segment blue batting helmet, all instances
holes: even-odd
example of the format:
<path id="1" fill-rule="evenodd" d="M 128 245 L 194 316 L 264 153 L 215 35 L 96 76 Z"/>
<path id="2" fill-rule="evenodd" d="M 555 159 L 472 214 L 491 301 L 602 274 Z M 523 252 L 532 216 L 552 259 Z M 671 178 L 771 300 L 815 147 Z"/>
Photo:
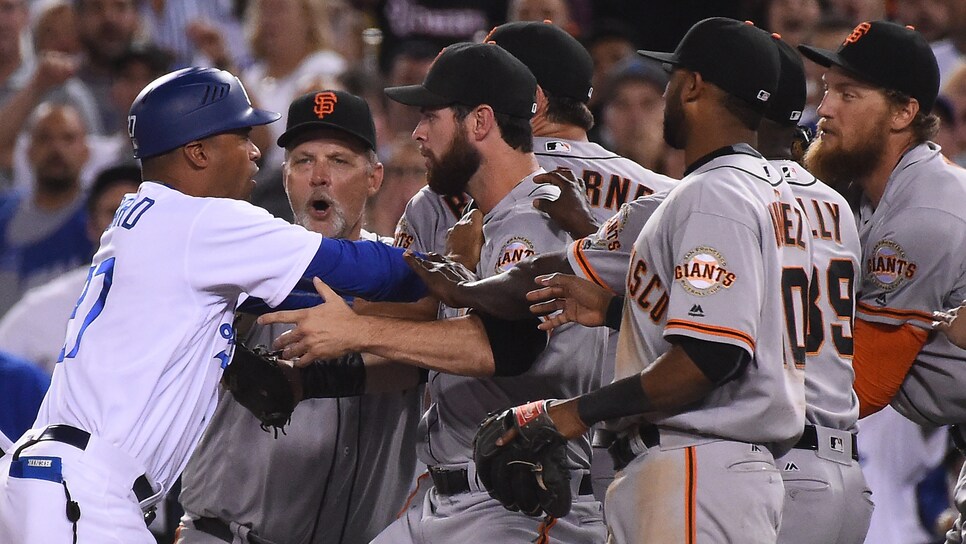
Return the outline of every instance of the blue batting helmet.
<path id="1" fill-rule="evenodd" d="M 253 126 L 268 124 L 280 118 L 280 113 L 254 109 L 240 80 L 229 72 L 212 68 L 191 67 L 169 73 L 153 81 L 142 90 L 132 104 L 128 118 L 128 132 L 134 148 L 134 158 L 143 159 L 163 154 L 193 141 L 221 133 Z"/>

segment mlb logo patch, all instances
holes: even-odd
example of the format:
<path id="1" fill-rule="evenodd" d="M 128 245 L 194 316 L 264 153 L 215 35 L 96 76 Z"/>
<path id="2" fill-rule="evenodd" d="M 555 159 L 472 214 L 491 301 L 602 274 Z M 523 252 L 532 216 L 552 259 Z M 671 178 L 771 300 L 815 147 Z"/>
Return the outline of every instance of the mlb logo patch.
<path id="1" fill-rule="evenodd" d="M 572 148 L 570 144 L 566 142 L 558 141 L 550 141 L 545 144 L 546 151 L 551 152 L 562 152 L 567 153 L 571 152 Z"/>
<path id="2" fill-rule="evenodd" d="M 766 102 L 768 101 L 770 97 L 770 93 L 764 90 L 760 90 L 757 95 L 757 98 L 759 101 Z"/>

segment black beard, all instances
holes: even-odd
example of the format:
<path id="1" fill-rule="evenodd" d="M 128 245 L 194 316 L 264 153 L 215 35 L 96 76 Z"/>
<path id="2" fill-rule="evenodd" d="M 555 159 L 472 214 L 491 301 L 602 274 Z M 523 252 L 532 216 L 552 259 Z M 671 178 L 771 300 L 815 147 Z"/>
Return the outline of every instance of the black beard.
<path id="1" fill-rule="evenodd" d="M 840 148 L 833 150 L 828 148 L 820 137 L 811 144 L 804 155 L 805 168 L 816 177 L 840 192 L 844 191 L 852 184 L 864 177 L 876 167 L 886 147 L 888 133 L 884 131 L 877 131 L 869 138 L 863 139 L 856 148 L 846 151 Z"/>
<path id="2" fill-rule="evenodd" d="M 428 186 L 436 193 L 445 196 L 458 196 L 464 194 L 469 181 L 478 170 L 482 160 L 479 151 L 470 145 L 468 139 L 464 133 L 458 130 L 456 135 L 449 148 L 437 161 L 431 160 L 427 174 Z"/>
<path id="3" fill-rule="evenodd" d="M 674 100 L 668 100 L 664 112 L 663 137 L 666 143 L 671 147 L 679 150 L 684 149 L 685 145 L 684 138 L 684 125 L 685 123 L 683 113 Z"/>

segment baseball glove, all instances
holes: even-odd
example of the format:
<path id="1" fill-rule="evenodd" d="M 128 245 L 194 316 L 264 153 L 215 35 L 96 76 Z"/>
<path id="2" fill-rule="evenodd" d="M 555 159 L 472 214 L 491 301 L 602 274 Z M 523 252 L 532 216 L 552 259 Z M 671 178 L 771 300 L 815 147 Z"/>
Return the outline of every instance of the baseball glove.
<path id="1" fill-rule="evenodd" d="M 474 440 L 474 458 L 478 477 L 493 498 L 500 502 L 510 511 L 521 511 L 530 516 L 540 516 L 544 514 L 558 518 L 567 515 L 570 511 L 572 496 L 567 458 L 566 440 L 558 431 L 546 411 L 548 401 L 537 401 L 507 410 L 497 415 L 491 415 L 483 421 Z M 497 446 L 496 441 L 513 427 L 519 432 L 513 440 L 502 446 Z"/>
<path id="2" fill-rule="evenodd" d="M 252 350 L 241 344 L 237 344 L 231 363 L 226 368 L 222 377 L 222 384 L 232 395 L 236 401 L 250 411 L 259 420 L 264 431 L 269 432 L 269 427 L 273 428 L 276 439 L 280 430 L 284 434 L 284 427 L 289 421 L 296 405 L 296 399 L 292 384 L 278 361 L 277 352 L 270 352 L 261 345 Z"/>

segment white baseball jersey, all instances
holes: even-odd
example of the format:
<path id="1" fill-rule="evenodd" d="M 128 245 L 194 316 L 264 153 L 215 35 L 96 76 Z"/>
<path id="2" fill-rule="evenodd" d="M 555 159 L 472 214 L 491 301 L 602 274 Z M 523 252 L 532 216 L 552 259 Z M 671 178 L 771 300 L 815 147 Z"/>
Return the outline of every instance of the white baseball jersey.
<path id="1" fill-rule="evenodd" d="M 569 140 L 557 138 L 534 137 L 534 152 L 541 167 L 548 171 L 561 167 L 568 168 L 585 183 L 589 202 L 597 220 L 602 222 L 607 220 L 620 209 L 623 204 L 647 195 L 668 189 L 673 186 L 676 180 L 649 170 L 631 160 L 607 150 L 595 142 Z"/>
<path id="2" fill-rule="evenodd" d="M 166 492 L 184 467 L 216 405 L 216 386 L 234 348 L 233 315 L 240 293 L 248 293 L 276 306 L 289 294 L 321 245 L 322 236 L 271 217 L 268 213 L 245 202 L 229 199 L 192 197 L 158 183 L 145 182 L 136 194 L 125 197 L 93 260 L 89 278 L 68 326 L 62 361 L 56 367 L 48 394 L 42 405 L 34 427 L 62 423 L 85 429 L 143 463 L 148 477 Z"/>
<path id="3" fill-rule="evenodd" d="M 852 325 L 860 259 L 860 247 L 857 231 L 854 227 L 854 216 L 846 200 L 836 191 L 816 178 L 796 162 L 789 160 L 769 161 L 778 169 L 808 217 L 813 237 L 812 253 L 813 257 L 812 288 L 809 306 L 809 333 L 806 345 L 807 362 L 805 375 L 806 419 L 807 423 L 848 431 L 855 431 L 858 417 L 858 399 L 852 388 L 854 373 L 851 363 L 853 354 Z"/>
<path id="4" fill-rule="evenodd" d="M 636 375 L 671 347 L 665 336 L 678 335 L 739 346 L 754 357 L 743 375 L 718 387 L 699 402 L 673 413 L 646 413 L 646 420 L 682 435 L 678 444 L 669 439 L 667 446 L 688 446 L 720 438 L 753 443 L 790 445 L 800 434 L 804 425 L 805 310 L 807 306 L 811 239 L 810 227 L 785 181 L 752 147 L 742 144 L 722 149 L 691 167 L 693 171 L 675 186 L 644 227 L 635 244 L 627 276 L 627 292 L 618 345 L 615 379 Z"/>

